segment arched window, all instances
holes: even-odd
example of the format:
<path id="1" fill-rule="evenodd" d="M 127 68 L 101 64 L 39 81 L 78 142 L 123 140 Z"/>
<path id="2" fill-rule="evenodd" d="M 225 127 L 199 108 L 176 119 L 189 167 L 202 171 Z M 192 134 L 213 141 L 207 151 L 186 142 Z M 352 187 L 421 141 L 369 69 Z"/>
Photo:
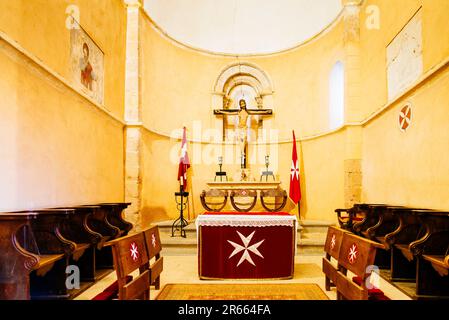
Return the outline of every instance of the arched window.
<path id="1" fill-rule="evenodd" d="M 329 81 L 329 127 L 331 130 L 336 129 L 344 125 L 344 101 L 345 85 L 344 66 L 341 61 L 336 62 L 331 71 Z"/>

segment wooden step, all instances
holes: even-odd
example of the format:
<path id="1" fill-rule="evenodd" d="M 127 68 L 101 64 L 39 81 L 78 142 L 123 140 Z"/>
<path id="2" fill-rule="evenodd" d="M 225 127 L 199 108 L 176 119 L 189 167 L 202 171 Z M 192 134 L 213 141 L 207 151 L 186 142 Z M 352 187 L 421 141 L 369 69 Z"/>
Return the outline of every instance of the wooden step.
<path id="1" fill-rule="evenodd" d="M 188 226 L 185 228 L 186 234 L 186 238 L 180 237 L 178 231 L 173 238 L 171 235 L 171 228 L 174 220 L 170 221 L 163 221 L 155 223 L 159 226 L 161 237 L 161 241 L 163 248 L 163 255 L 197 255 L 197 237 L 195 221 L 190 221 Z M 328 221 L 307 220 L 303 220 L 298 223 L 297 235 L 298 243 L 297 250 L 297 254 L 316 255 L 322 255 L 324 251 L 324 246 L 328 227 L 336 224 Z"/>

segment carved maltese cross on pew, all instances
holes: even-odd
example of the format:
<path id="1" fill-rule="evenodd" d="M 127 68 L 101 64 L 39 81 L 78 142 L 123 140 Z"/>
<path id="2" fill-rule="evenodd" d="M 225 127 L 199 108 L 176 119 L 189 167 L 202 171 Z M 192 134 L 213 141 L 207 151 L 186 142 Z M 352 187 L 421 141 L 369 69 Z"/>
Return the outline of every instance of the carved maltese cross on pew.
<path id="1" fill-rule="evenodd" d="M 263 243 L 265 239 L 260 241 L 257 243 L 250 246 L 249 245 L 255 233 L 255 231 L 253 231 L 250 235 L 246 237 L 241 234 L 241 233 L 237 231 L 238 234 L 242 241 L 243 245 L 243 246 L 229 240 L 227 240 L 234 248 L 234 250 L 228 258 L 229 259 L 238 253 L 242 251 L 244 251 L 237 265 L 237 267 L 243 262 L 246 260 L 254 266 L 256 266 L 254 262 L 251 257 L 250 252 L 251 252 L 263 258 L 264 258 L 262 254 L 259 252 L 258 247 Z"/>
<path id="2" fill-rule="evenodd" d="M 348 256 L 348 259 L 351 264 L 354 264 L 356 262 L 358 255 L 358 249 L 356 244 L 353 244 L 350 248 Z"/>
<path id="3" fill-rule="evenodd" d="M 131 258 L 134 260 L 132 261 L 137 261 L 139 257 L 138 247 L 136 243 L 134 241 L 133 243 L 131 243 L 130 248 L 130 252 Z"/>
<path id="4" fill-rule="evenodd" d="M 334 248 L 336 244 L 336 236 L 334 233 L 332 236 L 330 247 L 331 245 L 331 249 L 335 249 Z"/>
<path id="5" fill-rule="evenodd" d="M 156 247 L 156 238 L 154 232 L 152 235 L 152 241 L 151 239 L 152 243 L 152 246 L 155 247 Z"/>

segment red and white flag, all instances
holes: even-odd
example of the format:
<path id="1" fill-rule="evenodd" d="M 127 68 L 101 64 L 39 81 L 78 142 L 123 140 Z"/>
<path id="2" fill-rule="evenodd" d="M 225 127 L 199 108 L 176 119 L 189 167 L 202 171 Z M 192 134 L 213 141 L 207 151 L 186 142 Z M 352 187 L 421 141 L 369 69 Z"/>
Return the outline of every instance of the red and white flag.
<path id="1" fill-rule="evenodd" d="M 296 144 L 296 140 L 294 130 L 293 133 L 293 142 L 292 159 L 290 177 L 290 185 L 289 196 L 294 203 L 296 204 L 300 201 L 301 197 L 300 182 L 300 177 L 299 162 L 297 154 Z"/>
<path id="2" fill-rule="evenodd" d="M 180 181 L 180 183 L 182 191 L 185 191 L 187 183 L 187 171 L 190 167 L 190 162 L 187 151 L 186 126 L 183 129 L 183 135 L 181 149 L 181 154 L 178 171 L 178 181 Z"/>

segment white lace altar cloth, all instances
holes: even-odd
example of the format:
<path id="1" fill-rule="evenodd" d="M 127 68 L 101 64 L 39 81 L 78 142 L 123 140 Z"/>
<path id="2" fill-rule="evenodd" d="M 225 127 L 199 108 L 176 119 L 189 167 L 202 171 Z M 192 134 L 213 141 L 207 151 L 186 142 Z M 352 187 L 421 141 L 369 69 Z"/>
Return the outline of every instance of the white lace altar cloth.
<path id="1" fill-rule="evenodd" d="M 231 215 L 214 215 L 204 214 L 198 216 L 195 221 L 197 232 L 197 236 L 199 236 L 199 228 L 202 226 L 209 226 L 218 227 L 222 226 L 241 227 L 261 227 L 284 226 L 295 228 L 295 253 L 296 255 L 297 241 L 297 233 L 298 223 L 296 215 L 237 215 L 239 214 Z"/>

